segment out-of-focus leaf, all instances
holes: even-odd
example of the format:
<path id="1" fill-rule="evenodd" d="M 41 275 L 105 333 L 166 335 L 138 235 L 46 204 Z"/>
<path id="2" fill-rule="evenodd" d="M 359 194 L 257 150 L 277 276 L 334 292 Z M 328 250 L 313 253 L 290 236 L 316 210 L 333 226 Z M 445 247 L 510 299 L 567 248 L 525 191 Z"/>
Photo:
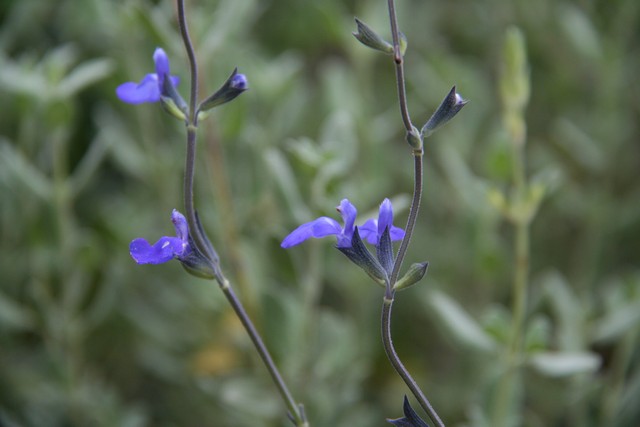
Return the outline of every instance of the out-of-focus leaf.
<path id="1" fill-rule="evenodd" d="M 640 301 L 636 301 L 628 306 L 621 307 L 611 311 L 604 317 L 598 320 L 594 326 L 593 333 L 593 340 L 596 342 L 611 342 L 619 338 L 624 334 L 634 328 L 640 326 Z"/>
<path id="2" fill-rule="evenodd" d="M 285 160 L 280 152 L 274 149 L 268 149 L 264 155 L 264 160 L 266 164 L 275 178 L 282 191 L 289 208 L 297 222 L 303 223 L 311 218 L 311 214 L 302 199 L 299 188 L 296 185 L 297 181 L 289 165 Z"/>
<path id="3" fill-rule="evenodd" d="M 585 345 L 585 338 L 583 334 L 584 328 L 582 327 L 584 314 L 580 301 L 573 292 L 569 285 L 562 276 L 558 272 L 552 271 L 541 276 L 539 283 L 543 286 L 546 297 L 553 308 L 557 332 L 558 341 L 558 345 L 561 350 L 568 351 L 577 351 L 583 349 Z"/>
<path id="4" fill-rule="evenodd" d="M 571 160 L 576 162 L 590 173 L 598 173 L 602 171 L 605 166 L 605 156 L 601 147 L 601 142 L 594 140 L 592 136 L 583 129 L 570 120 L 565 118 L 560 118 L 554 125 L 553 130 L 557 144 L 561 146 L 565 153 Z"/>
<path id="5" fill-rule="evenodd" d="M 528 352 L 533 352 L 548 348 L 552 327 L 548 318 L 543 315 L 535 315 L 528 323 L 524 341 L 525 345 L 525 350 Z"/>
<path id="6" fill-rule="evenodd" d="M 559 22 L 568 40 L 572 42 L 578 52 L 590 59 L 595 60 L 601 56 L 602 50 L 600 39 L 598 31 L 585 12 L 577 5 L 566 3 L 561 4 L 557 4 L 559 11 Z"/>
<path id="7" fill-rule="evenodd" d="M 17 329 L 15 330 L 28 329 L 34 325 L 34 319 L 30 310 L 26 307 L 21 306 L 20 304 L 0 293 L 0 328 Z"/>
<path id="8" fill-rule="evenodd" d="M 545 375 L 552 377 L 560 377 L 583 373 L 589 373 L 597 370 L 601 362 L 600 358 L 597 354 L 589 352 L 543 352 L 531 356 L 529 363 L 535 370 Z"/>
<path id="9" fill-rule="evenodd" d="M 4 181 L 5 185 L 12 188 L 14 183 L 19 183 L 23 185 L 34 195 L 44 201 L 48 201 L 52 194 L 51 186 L 47 178 L 15 149 L 6 139 L 0 139 L 0 182 Z"/>
<path id="10" fill-rule="evenodd" d="M 439 324 L 446 328 L 452 338 L 456 340 L 459 344 L 471 349 L 484 352 L 491 352 L 495 351 L 497 347 L 496 343 L 468 313 L 455 301 L 442 292 L 435 290 L 430 290 L 426 295 L 425 300 L 433 315 L 437 317 Z"/>
<path id="11" fill-rule="evenodd" d="M 78 92 L 90 85 L 105 78 L 110 75 L 114 67 L 112 60 L 105 58 L 100 58 L 87 61 L 79 65 L 64 78 L 57 87 L 57 93 L 59 97 L 65 99 L 73 96 Z"/>

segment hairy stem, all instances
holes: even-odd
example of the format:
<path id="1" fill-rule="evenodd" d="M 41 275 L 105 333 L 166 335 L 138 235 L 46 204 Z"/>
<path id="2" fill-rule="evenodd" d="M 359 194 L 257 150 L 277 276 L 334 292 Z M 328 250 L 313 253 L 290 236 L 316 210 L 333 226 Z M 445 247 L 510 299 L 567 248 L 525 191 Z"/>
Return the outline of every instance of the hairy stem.
<path id="1" fill-rule="evenodd" d="M 395 261 L 390 279 L 391 287 L 397 281 L 400 269 L 406 254 L 414 230 L 420 207 L 423 188 L 423 156 L 422 151 L 418 152 L 414 152 L 414 187 L 412 201 L 405 231 L 405 235 L 402 241 Z"/>
<path id="2" fill-rule="evenodd" d="M 406 384 L 434 424 L 438 427 L 444 427 L 444 424 L 422 391 L 402 363 L 392 343 L 391 330 L 391 320 L 392 306 L 394 301 L 392 293 L 391 298 L 384 297 L 382 312 L 382 337 L 385 350 L 388 358 L 396 371 Z"/>

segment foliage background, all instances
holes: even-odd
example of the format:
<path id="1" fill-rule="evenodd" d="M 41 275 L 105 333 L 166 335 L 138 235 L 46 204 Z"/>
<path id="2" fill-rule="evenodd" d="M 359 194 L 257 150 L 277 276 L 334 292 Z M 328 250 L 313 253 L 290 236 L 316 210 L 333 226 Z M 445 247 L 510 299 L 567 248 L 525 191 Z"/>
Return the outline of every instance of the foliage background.
<path id="1" fill-rule="evenodd" d="M 487 200 L 487 188 L 507 189 L 512 167 L 501 119 L 498 84 L 504 29 L 517 24 L 527 37 L 533 95 L 528 110 L 528 174 L 548 191 L 532 229 L 532 260 L 526 360 L 522 365 L 524 405 L 512 423 L 527 426 L 639 426 L 640 354 L 638 347 L 640 308 L 640 189 L 636 181 L 640 164 L 640 3 L 635 0 L 596 1 L 406 1 L 398 1 L 400 26 L 409 39 L 406 68 L 413 120 L 422 124 L 453 84 L 471 101 L 456 120 L 427 143 L 424 206 L 407 262 L 429 259 L 431 268 L 423 284 L 399 294 L 393 320 L 397 349 L 448 425 L 485 426 L 509 325 L 513 262 L 512 231 Z M 173 2 L 140 0 L 12 0 L 0 6 L 0 426 L 287 426 L 277 394 L 220 292 L 211 283 L 186 276 L 177 262 L 155 267 L 134 265 L 127 252 L 129 240 L 141 236 L 152 239 L 171 232 L 170 211 L 181 206 L 184 129 L 153 105 L 133 106 L 118 102 L 113 89 L 121 82 L 137 80 L 151 69 L 153 48 L 163 45 L 186 91 L 186 57 L 177 33 Z M 198 208 L 233 280 L 299 400 L 304 401 L 313 426 L 383 426 L 385 417 L 398 417 L 405 388 L 386 361 L 379 338 L 380 291 L 326 241 L 314 241 L 285 252 L 278 243 L 296 224 L 327 214 L 346 196 L 366 215 L 373 215 L 383 197 L 393 198 L 399 225 L 405 220 L 412 179 L 411 161 L 402 133 L 390 60 L 359 45 L 352 36 L 354 15 L 388 35 L 384 1 L 189 0 L 189 18 L 200 61 L 203 93 L 214 90 L 236 65 L 250 78 L 251 90 L 201 125 L 197 185 Z"/>

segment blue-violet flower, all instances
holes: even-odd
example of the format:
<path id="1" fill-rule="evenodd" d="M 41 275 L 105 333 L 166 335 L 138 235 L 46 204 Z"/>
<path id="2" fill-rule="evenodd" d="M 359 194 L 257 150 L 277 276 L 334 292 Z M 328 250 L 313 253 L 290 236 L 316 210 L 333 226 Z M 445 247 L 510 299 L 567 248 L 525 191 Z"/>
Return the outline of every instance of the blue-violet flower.
<path id="1" fill-rule="evenodd" d="M 165 52 L 162 48 L 156 48 L 153 57 L 155 65 L 155 73 L 148 74 L 142 79 L 140 83 L 130 82 L 124 83 L 117 87 L 116 92 L 117 96 L 124 102 L 132 104 L 136 104 L 148 102 L 158 102 L 161 98 L 163 84 L 165 78 L 169 78 L 173 86 L 177 86 L 179 82 L 179 77 L 170 75 L 170 65 L 169 60 Z"/>
<path id="2" fill-rule="evenodd" d="M 174 209 L 172 213 L 172 221 L 174 225 L 176 233 L 176 237 L 163 236 L 153 245 L 143 238 L 138 238 L 132 241 L 130 245 L 130 253 L 133 259 L 139 264 L 162 264 L 175 258 L 182 261 L 187 259 L 192 251 L 189 242 L 189 236 L 187 220 L 181 213 Z"/>
<path id="3" fill-rule="evenodd" d="M 390 237 L 392 241 L 402 240 L 404 236 L 404 230 L 393 225 L 393 210 L 392 205 L 389 199 L 386 197 L 380 206 L 378 219 L 368 219 L 359 229 L 360 236 L 368 242 L 369 244 L 378 245 L 381 237 L 387 227 L 389 228 Z"/>
<path id="4" fill-rule="evenodd" d="M 357 208 L 347 199 L 343 199 L 337 209 L 343 219 L 344 226 L 341 226 L 338 222 L 331 218 L 327 217 L 321 217 L 302 225 L 297 228 L 286 237 L 281 244 L 281 247 L 288 248 L 297 245 L 310 238 L 319 238 L 331 235 L 337 235 L 337 248 L 347 248 L 352 246 L 352 240 L 355 228 L 355 221 L 357 214 Z M 404 230 L 392 225 L 393 219 L 393 214 L 391 202 L 386 198 L 380 206 L 380 213 L 377 220 L 367 220 L 363 226 L 358 228 L 361 238 L 365 239 L 371 244 L 377 245 L 385 229 L 389 226 L 390 236 L 392 241 L 401 240 L 404 236 Z"/>

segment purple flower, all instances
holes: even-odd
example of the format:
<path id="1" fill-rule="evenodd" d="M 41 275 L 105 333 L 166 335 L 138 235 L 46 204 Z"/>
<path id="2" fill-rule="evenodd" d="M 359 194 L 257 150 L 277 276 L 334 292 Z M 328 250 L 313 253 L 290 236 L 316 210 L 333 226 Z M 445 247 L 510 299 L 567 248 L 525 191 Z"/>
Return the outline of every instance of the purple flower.
<path id="1" fill-rule="evenodd" d="M 378 219 L 368 219 L 359 229 L 360 236 L 368 242 L 369 244 L 378 245 L 385 230 L 388 226 L 390 235 L 392 241 L 402 240 L 405 234 L 403 229 L 393 226 L 393 212 L 392 205 L 389 199 L 386 197 L 380 206 Z"/>
<path id="2" fill-rule="evenodd" d="M 176 232 L 176 237 L 163 236 L 153 245 L 143 238 L 139 238 L 132 241 L 130 245 L 130 253 L 133 259 L 139 264 L 162 264 L 175 258 L 181 261 L 186 261 L 189 256 L 192 252 L 189 242 L 189 236 L 188 225 L 185 217 L 180 213 L 174 209 L 172 213 L 172 219 Z"/>
<path id="3" fill-rule="evenodd" d="M 281 247 L 288 248 L 297 245 L 310 238 L 319 238 L 331 235 L 337 235 L 337 248 L 348 248 L 352 246 L 352 240 L 355 228 L 355 221 L 357 214 L 357 210 L 354 205 L 350 203 L 348 199 L 343 199 L 337 209 L 343 219 L 344 226 L 341 226 L 338 222 L 331 218 L 325 217 L 321 217 L 300 226 L 288 235 L 281 244 Z M 392 225 L 393 215 L 391 204 L 389 200 L 385 199 L 381 205 L 380 210 L 380 215 L 378 220 L 369 220 L 363 226 L 358 228 L 360 234 L 362 238 L 366 238 L 369 243 L 377 245 L 386 227 L 390 227 L 391 240 L 401 240 L 404 236 L 404 231 Z"/>
<path id="4" fill-rule="evenodd" d="M 162 48 L 156 48 L 153 56 L 156 72 L 148 74 L 144 77 L 140 83 L 130 82 L 124 83 L 117 87 L 116 92 L 117 96 L 124 102 L 132 104 L 137 104 L 147 102 L 156 102 L 160 101 L 164 79 L 169 77 L 173 86 L 177 86 L 179 82 L 179 77 L 175 76 L 170 76 L 170 67 L 169 60 L 165 52 Z"/>

